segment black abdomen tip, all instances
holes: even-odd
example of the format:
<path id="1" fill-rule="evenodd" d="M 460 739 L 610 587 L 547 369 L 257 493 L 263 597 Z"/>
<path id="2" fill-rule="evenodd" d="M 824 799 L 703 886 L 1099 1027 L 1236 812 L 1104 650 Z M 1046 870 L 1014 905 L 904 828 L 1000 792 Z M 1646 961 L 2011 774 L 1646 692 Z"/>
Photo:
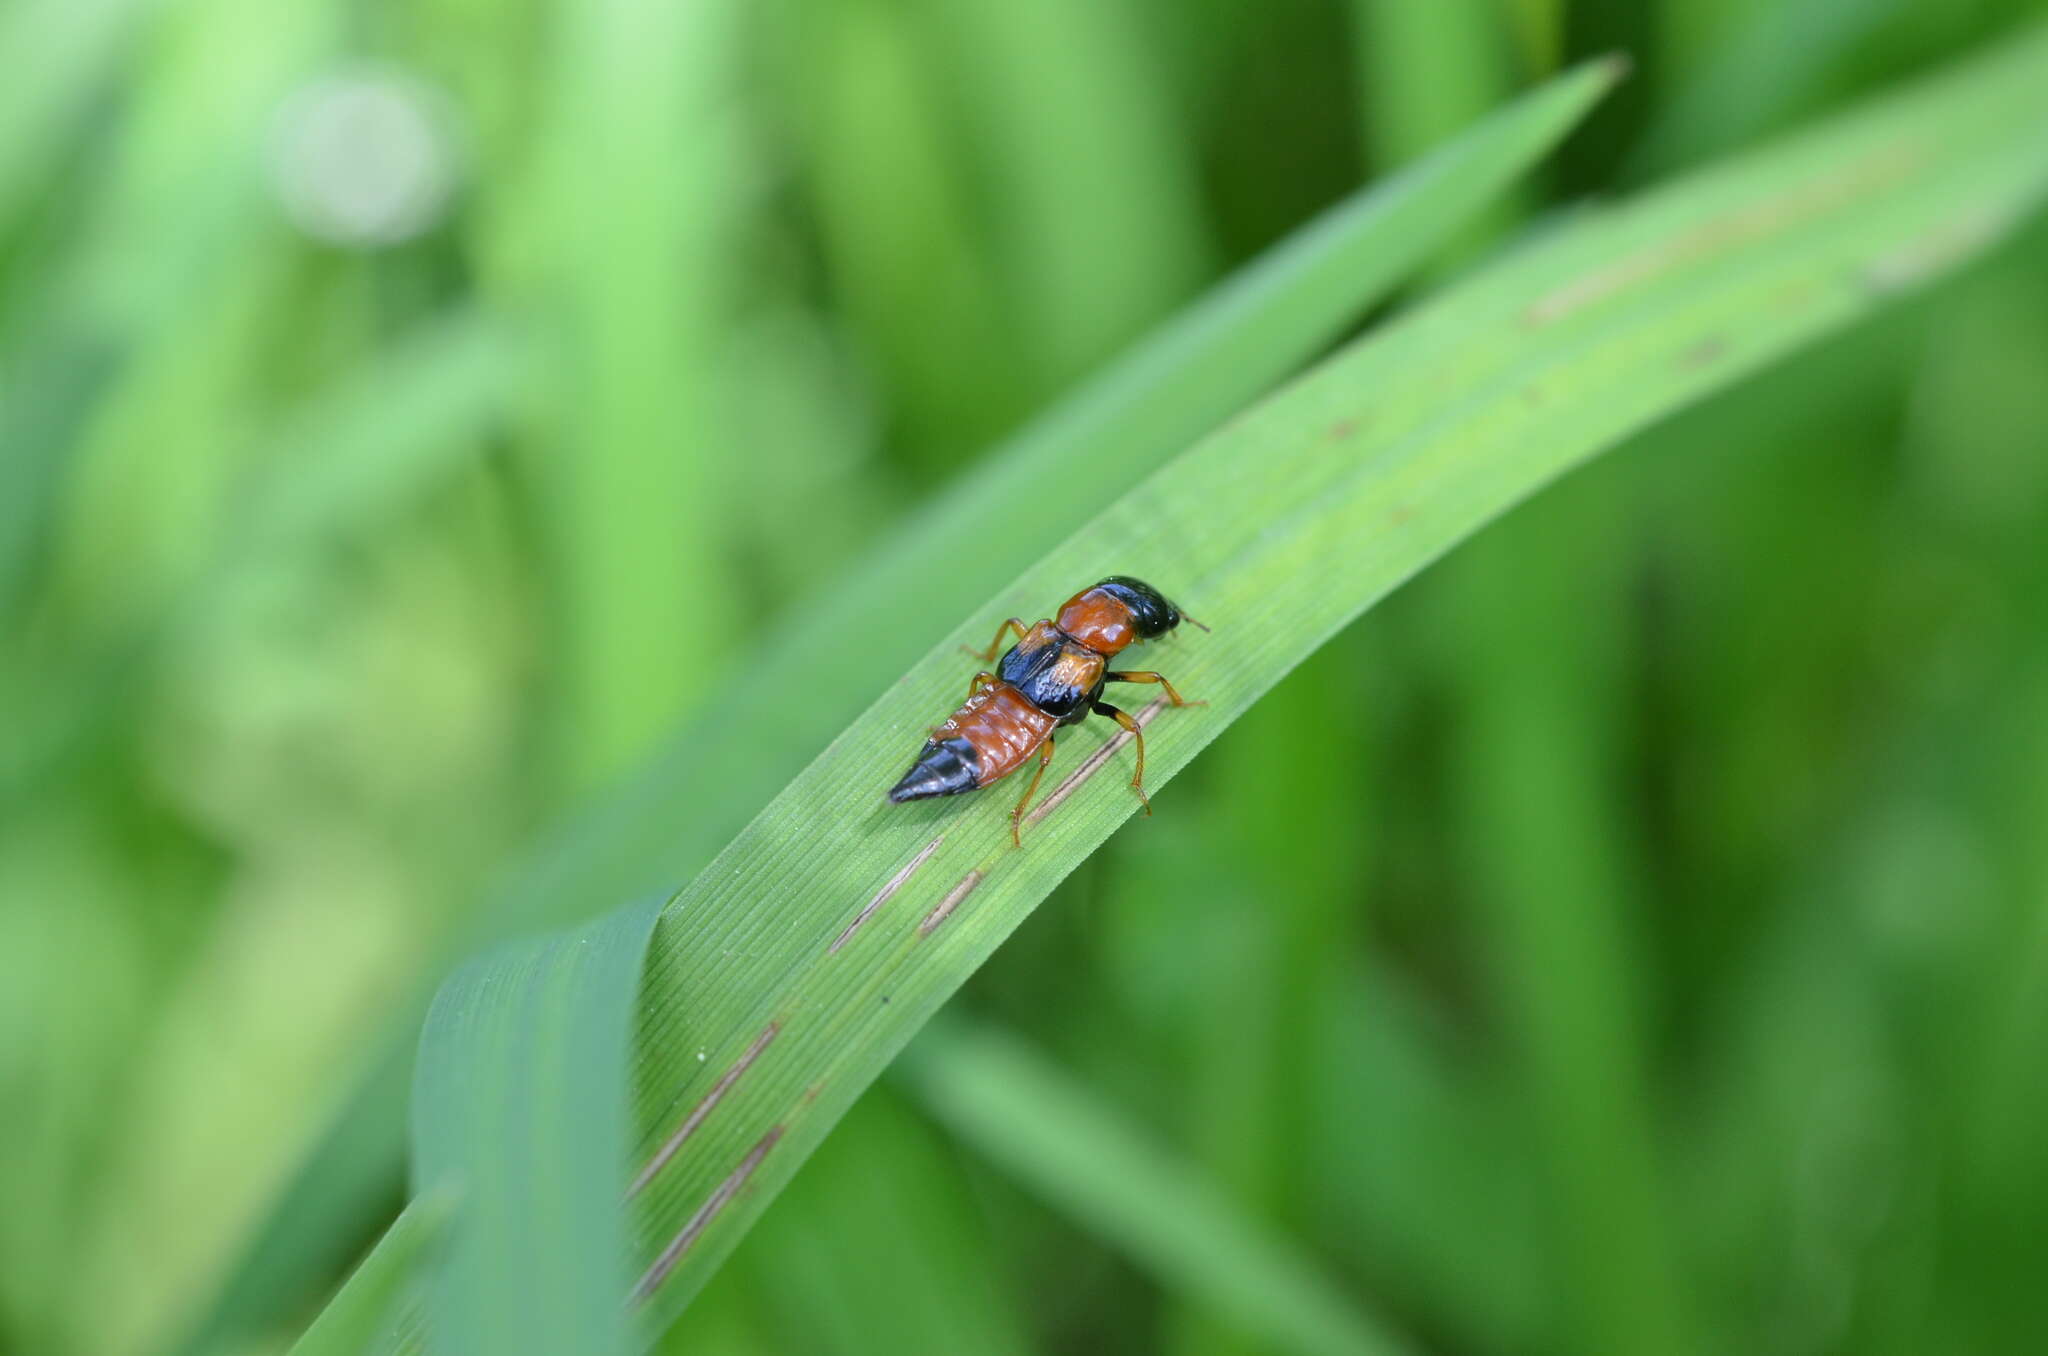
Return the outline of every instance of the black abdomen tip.
<path id="1" fill-rule="evenodd" d="M 979 754 L 967 740 L 956 737 L 943 741 L 928 741 L 912 766 L 888 793 L 888 799 L 895 803 L 955 794 L 974 789 L 979 766 Z"/>

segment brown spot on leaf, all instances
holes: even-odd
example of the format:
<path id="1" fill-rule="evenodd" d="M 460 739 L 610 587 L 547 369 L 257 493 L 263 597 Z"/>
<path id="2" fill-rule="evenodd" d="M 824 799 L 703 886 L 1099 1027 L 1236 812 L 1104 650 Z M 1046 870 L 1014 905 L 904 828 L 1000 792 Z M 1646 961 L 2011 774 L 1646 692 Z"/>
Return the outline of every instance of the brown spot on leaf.
<path id="1" fill-rule="evenodd" d="M 1726 355 L 1731 347 L 1725 337 L 1716 335 L 1704 338 L 1690 345 L 1679 354 L 1678 364 L 1682 369 L 1695 370 L 1709 366 Z"/>

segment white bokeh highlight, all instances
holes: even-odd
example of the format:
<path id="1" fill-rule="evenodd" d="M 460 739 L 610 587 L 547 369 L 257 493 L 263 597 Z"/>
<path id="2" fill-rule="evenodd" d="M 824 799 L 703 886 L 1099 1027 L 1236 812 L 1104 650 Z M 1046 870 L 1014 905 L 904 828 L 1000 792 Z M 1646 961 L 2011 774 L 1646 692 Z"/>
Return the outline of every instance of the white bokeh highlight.
<path id="1" fill-rule="evenodd" d="M 431 229 L 447 212 L 458 178 L 457 152 L 445 99 L 432 87 L 408 74 L 383 68 L 364 68 L 326 76 L 298 90 L 280 107 L 269 146 L 269 169 L 274 190 L 288 215 L 309 236 L 333 244 L 367 249 L 399 243 Z"/>

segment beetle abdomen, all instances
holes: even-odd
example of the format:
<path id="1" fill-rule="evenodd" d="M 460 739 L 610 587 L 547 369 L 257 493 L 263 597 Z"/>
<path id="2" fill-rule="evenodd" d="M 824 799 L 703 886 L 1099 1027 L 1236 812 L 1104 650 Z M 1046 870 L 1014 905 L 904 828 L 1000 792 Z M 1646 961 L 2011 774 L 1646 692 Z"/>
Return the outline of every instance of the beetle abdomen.
<path id="1" fill-rule="evenodd" d="M 946 795 L 991 784 L 1009 773 L 1035 752 L 1056 727 L 1058 718 L 1036 707 L 1012 684 L 996 680 L 977 691 L 938 729 L 920 752 L 918 760 L 890 793 L 890 800 L 901 801 Z"/>
<path id="2" fill-rule="evenodd" d="M 895 803 L 955 794 L 976 789 L 980 755 L 966 739 L 956 737 L 944 740 L 931 739 L 926 742 L 912 766 L 888 794 L 888 799 Z"/>

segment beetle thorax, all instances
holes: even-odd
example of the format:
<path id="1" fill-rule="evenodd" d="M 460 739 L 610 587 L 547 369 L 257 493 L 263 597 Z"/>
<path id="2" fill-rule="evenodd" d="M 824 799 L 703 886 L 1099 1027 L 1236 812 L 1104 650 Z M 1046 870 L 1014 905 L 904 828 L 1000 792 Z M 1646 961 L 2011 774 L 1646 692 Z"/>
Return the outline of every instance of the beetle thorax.
<path id="1" fill-rule="evenodd" d="M 1100 654 L 1108 656 L 1117 654 L 1137 639 L 1129 608 L 1123 601 L 1097 588 L 1092 588 L 1075 596 L 1062 606 L 1056 618 L 1056 625 L 1075 641 Z"/>

